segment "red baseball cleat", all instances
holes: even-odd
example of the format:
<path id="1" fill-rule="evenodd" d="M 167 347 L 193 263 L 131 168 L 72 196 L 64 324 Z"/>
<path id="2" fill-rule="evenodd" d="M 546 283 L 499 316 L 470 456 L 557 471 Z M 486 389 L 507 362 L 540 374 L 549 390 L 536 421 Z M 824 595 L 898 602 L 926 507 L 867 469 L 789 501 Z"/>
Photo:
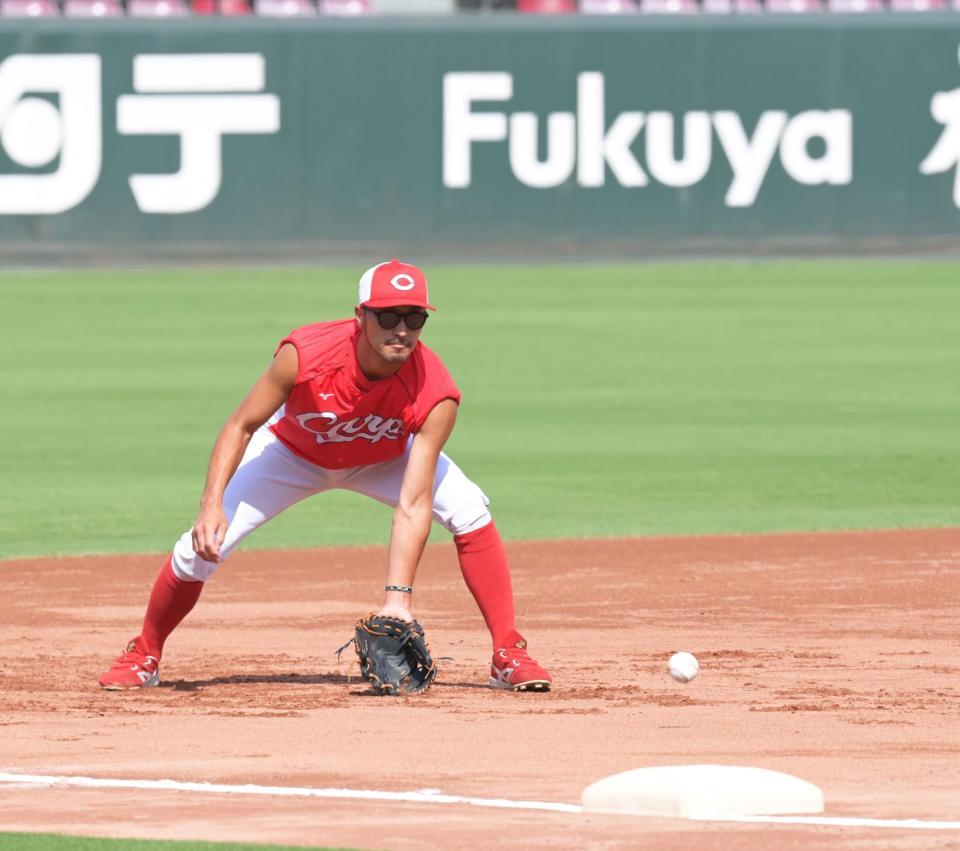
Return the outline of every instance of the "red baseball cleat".
<path id="1" fill-rule="evenodd" d="M 506 635 L 505 646 L 494 651 L 489 682 L 489 687 L 517 691 L 550 691 L 552 678 L 547 671 L 528 655 L 526 640 L 514 630 Z"/>
<path id="2" fill-rule="evenodd" d="M 159 675 L 159 658 L 140 652 L 137 647 L 137 639 L 133 639 L 128 644 L 125 651 L 115 660 L 111 666 L 101 677 L 99 681 L 100 686 L 108 690 L 123 690 L 157 686 L 160 680 Z"/>

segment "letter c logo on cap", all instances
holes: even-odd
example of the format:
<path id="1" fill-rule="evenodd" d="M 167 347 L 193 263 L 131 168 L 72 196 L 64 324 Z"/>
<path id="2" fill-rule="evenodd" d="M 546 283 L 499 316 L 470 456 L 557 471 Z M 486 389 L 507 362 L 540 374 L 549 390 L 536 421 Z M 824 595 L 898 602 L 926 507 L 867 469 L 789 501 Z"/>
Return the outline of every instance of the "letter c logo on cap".
<path id="1" fill-rule="evenodd" d="M 391 285 L 398 290 L 405 291 L 412 289 L 415 285 L 414 279 L 409 275 L 405 273 L 401 273 L 394 276 L 390 281 Z M 406 285 L 399 283 L 402 279 L 408 282 Z"/>

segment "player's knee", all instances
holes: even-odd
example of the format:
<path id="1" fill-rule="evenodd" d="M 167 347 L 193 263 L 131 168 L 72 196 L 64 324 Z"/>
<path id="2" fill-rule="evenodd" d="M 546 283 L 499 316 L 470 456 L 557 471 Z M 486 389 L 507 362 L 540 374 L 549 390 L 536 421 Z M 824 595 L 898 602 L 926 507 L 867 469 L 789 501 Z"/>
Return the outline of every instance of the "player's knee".
<path id="1" fill-rule="evenodd" d="M 488 525 L 492 522 L 492 515 L 486 508 L 482 513 L 472 520 L 468 522 L 461 523 L 449 529 L 454 535 L 462 535 L 474 532 Z"/>
<path id="2" fill-rule="evenodd" d="M 440 521 L 445 528 L 455 535 L 466 534 L 477 530 L 487 525 L 493 520 L 489 510 L 489 500 L 478 487 L 473 486 L 455 506 L 441 517 Z"/>
<path id="3" fill-rule="evenodd" d="M 216 563 L 208 562 L 198 556 L 193 549 L 191 531 L 187 531 L 178 541 L 174 548 L 171 562 L 174 574 L 183 581 L 198 581 L 203 582 L 207 581 L 219 565 Z"/>

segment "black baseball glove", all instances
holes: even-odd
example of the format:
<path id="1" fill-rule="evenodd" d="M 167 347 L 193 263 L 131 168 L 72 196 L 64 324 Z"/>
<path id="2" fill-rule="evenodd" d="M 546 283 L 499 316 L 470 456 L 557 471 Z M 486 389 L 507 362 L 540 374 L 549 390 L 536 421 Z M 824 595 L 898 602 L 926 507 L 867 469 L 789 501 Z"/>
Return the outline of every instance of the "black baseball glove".
<path id="1" fill-rule="evenodd" d="M 430 654 L 422 626 L 415 619 L 412 623 L 395 618 L 379 616 L 372 613 L 356 623 L 355 636 L 355 648 L 359 659 L 360 671 L 378 693 L 392 695 L 421 693 L 426 690 L 437 675 L 437 667 Z"/>

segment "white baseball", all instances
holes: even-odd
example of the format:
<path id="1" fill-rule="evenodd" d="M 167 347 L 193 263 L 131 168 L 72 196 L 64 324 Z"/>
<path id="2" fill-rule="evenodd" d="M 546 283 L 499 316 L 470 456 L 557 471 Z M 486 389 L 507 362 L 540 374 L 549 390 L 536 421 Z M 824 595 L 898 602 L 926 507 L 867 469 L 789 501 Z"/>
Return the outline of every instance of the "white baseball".
<path id="1" fill-rule="evenodd" d="M 671 677 L 675 680 L 681 683 L 687 683 L 691 681 L 698 675 L 699 669 L 699 663 L 697 659 L 693 654 L 686 652 L 677 652 L 671 656 L 668 662 L 668 669 Z"/>

